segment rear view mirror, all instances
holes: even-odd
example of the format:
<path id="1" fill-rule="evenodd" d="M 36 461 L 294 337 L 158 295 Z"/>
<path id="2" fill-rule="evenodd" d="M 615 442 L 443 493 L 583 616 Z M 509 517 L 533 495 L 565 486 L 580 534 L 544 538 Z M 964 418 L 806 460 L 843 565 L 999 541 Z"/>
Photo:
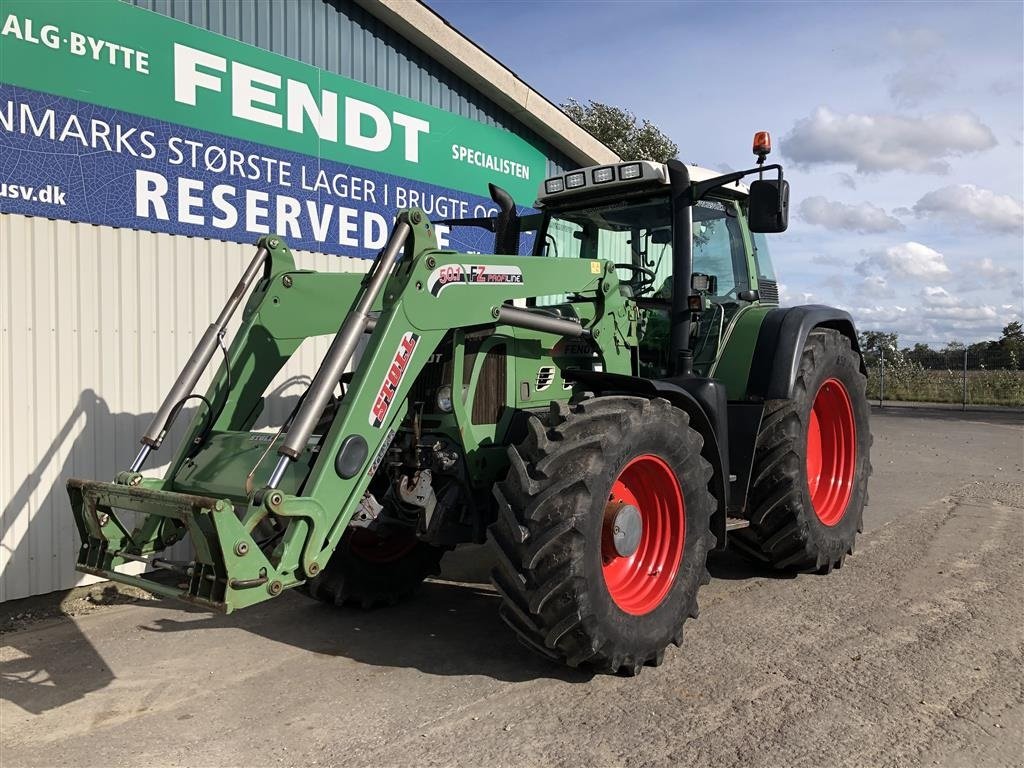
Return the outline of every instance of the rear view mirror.
<path id="1" fill-rule="evenodd" d="M 784 180 L 762 180 L 751 182 L 749 196 L 748 223 L 750 231 L 757 233 L 777 233 L 784 232 L 788 226 L 789 200 L 789 182 Z"/>

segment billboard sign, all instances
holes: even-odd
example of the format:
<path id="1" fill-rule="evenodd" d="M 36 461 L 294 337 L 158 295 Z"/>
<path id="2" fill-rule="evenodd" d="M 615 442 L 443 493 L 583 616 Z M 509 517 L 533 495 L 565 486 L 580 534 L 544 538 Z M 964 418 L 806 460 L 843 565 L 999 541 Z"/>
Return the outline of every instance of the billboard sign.
<path id="1" fill-rule="evenodd" d="M 115 0 L 4 0 L 0 22 L 0 211 L 248 243 L 270 231 L 285 237 L 293 247 L 351 256 L 370 257 L 384 244 L 396 209 L 419 206 L 433 219 L 488 216 L 495 212 L 486 190 L 489 181 L 506 188 L 520 204 L 531 205 L 547 165 L 542 151 L 516 135 Z M 457 250 L 490 250 L 491 234 L 463 228 L 441 235 Z"/>

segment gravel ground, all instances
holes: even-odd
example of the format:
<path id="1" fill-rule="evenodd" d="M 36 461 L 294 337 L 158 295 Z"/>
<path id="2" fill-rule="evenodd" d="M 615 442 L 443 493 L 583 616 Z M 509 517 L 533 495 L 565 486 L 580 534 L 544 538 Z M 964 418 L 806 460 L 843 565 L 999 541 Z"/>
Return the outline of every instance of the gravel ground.
<path id="1" fill-rule="evenodd" d="M 446 561 L 445 579 L 429 583 L 415 602 L 371 613 L 331 610 L 294 594 L 230 617 L 215 616 L 158 600 L 110 606 L 72 618 L 46 618 L 4 635 L 0 656 L 0 712 L 3 765 L 206 765 L 729 766 L 1024 766 L 1024 430 L 1018 417 L 994 414 L 913 414 L 873 415 L 875 477 L 857 555 L 828 577 L 779 578 L 725 555 L 714 558 L 712 583 L 701 592 L 702 618 L 688 625 L 684 645 L 636 679 L 596 676 L 549 665 L 522 650 L 499 620 L 479 551 L 464 551 Z"/>

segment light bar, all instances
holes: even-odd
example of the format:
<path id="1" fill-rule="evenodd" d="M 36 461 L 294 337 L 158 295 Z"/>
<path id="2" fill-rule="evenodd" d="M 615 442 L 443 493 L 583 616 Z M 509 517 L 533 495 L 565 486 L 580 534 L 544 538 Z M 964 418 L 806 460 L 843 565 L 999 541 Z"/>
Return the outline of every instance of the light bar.
<path id="1" fill-rule="evenodd" d="M 612 189 L 618 187 L 639 188 L 643 186 L 667 184 L 668 180 L 665 165 L 649 161 L 628 161 L 626 162 L 579 169 L 545 179 L 541 184 L 538 194 L 538 203 L 543 205 L 546 200 L 568 196 L 591 194 L 607 195 Z"/>
<path id="2" fill-rule="evenodd" d="M 554 194 L 563 191 L 565 187 L 563 179 L 560 177 L 556 177 L 545 180 L 545 192 L 548 194 Z"/>
<path id="3" fill-rule="evenodd" d="M 565 185 L 566 189 L 576 189 L 584 186 L 586 182 L 585 174 L 582 172 L 574 172 L 565 176 Z"/>

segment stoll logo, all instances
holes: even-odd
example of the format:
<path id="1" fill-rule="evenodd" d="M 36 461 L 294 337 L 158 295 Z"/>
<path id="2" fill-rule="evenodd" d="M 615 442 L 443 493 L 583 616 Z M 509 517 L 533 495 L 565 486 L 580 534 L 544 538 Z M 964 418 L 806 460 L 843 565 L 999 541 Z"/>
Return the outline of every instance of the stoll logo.
<path id="1" fill-rule="evenodd" d="M 416 333 L 406 332 L 399 344 L 388 372 L 380 388 L 369 418 L 369 423 L 376 428 L 380 428 L 384 422 L 399 386 L 406 372 L 411 358 L 420 337 Z"/>

